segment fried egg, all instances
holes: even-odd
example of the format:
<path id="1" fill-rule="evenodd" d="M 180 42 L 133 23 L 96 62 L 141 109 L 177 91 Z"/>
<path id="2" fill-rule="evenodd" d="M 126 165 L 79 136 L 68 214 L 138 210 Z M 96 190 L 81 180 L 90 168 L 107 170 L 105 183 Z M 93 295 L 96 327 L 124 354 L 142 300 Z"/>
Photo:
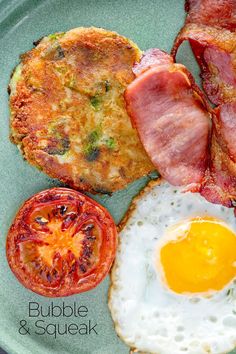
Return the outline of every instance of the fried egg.
<path id="1" fill-rule="evenodd" d="M 120 234 L 120 242 L 117 256 L 112 273 L 112 281 L 109 298 L 109 306 L 118 335 L 131 347 L 142 352 L 160 354 L 202 354 L 209 353 L 220 354 L 227 353 L 236 347 L 236 226 L 234 213 L 231 209 L 209 203 L 201 196 L 170 185 L 165 182 L 147 189 L 135 202 L 135 208 L 128 221 Z"/>

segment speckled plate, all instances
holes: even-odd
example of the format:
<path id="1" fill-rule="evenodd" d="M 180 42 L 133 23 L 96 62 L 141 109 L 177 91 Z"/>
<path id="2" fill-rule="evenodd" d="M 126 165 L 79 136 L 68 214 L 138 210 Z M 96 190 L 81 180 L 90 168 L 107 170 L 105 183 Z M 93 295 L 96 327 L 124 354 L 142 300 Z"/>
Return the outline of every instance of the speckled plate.
<path id="1" fill-rule="evenodd" d="M 52 301 L 32 293 L 21 286 L 12 274 L 7 263 L 5 253 L 5 242 L 7 231 L 17 210 L 24 200 L 39 191 L 59 184 L 26 163 L 15 146 L 11 144 L 8 138 L 9 131 L 8 124 L 9 117 L 7 87 L 11 71 L 17 63 L 20 54 L 30 49 L 34 41 L 45 35 L 59 31 L 66 31 L 72 28 L 82 26 L 96 26 L 114 30 L 130 38 L 138 44 L 142 50 L 156 46 L 167 51 L 171 49 L 173 41 L 184 20 L 184 0 L 174 0 L 26 0 L 0 0 L 0 106 L 1 118 L 0 141 L 0 173 L 1 179 L 0 210 L 0 346 L 10 354 L 64 354 L 68 353 L 79 354 L 128 354 L 129 348 L 122 343 L 116 335 L 107 306 L 107 294 L 109 283 L 109 277 L 94 290 L 83 294 L 61 299 L 53 300 L 54 305 L 65 306 L 86 306 L 88 310 L 87 317 L 54 318 L 44 317 L 30 317 L 28 312 L 29 302 L 36 302 L 45 309 Z M 116 193 L 111 197 L 95 197 L 108 208 L 118 223 L 126 211 L 132 199 L 148 182 L 148 178 L 143 178 L 129 186 L 126 190 Z M 43 334 L 44 329 L 35 329 L 36 320 L 42 321 L 38 323 L 42 328 L 52 324 L 59 324 L 62 328 L 65 324 L 76 323 L 80 325 L 91 323 L 91 327 L 97 324 L 96 329 L 97 335 L 92 329 L 90 334 L 60 335 L 55 339 L 53 334 Z M 188 46 L 182 47 L 178 59 L 187 65 L 196 76 L 199 71 Z M 53 332 L 55 327 L 49 326 L 47 332 Z M 25 332 L 23 328 L 28 329 L 30 333 Z"/>

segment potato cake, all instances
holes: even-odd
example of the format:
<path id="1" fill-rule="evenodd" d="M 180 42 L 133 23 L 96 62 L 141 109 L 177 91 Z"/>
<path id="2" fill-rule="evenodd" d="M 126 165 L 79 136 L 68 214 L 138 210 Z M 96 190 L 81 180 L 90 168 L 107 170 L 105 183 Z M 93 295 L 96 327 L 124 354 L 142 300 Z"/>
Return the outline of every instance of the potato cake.
<path id="1" fill-rule="evenodd" d="M 132 70 L 133 64 L 140 59 L 141 52 L 137 46 L 131 41 L 117 33 L 97 28 L 84 28 L 80 27 L 64 33 L 56 33 L 45 37 L 35 44 L 35 48 L 21 56 L 21 62 L 14 71 L 9 86 L 10 95 L 11 127 L 11 139 L 20 149 L 28 162 L 36 166 L 53 178 L 57 178 L 74 188 L 97 192 L 113 192 L 124 187 L 130 182 L 148 173 L 154 169 L 139 140 L 136 130 L 132 128 L 129 116 L 126 111 L 123 94 L 127 86 L 134 78 Z"/>

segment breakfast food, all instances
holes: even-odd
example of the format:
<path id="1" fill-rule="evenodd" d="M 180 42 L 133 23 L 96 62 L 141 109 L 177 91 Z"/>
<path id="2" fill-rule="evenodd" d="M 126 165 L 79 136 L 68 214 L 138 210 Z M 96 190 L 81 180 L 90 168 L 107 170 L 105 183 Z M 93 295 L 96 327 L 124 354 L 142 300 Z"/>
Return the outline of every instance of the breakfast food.
<path id="1" fill-rule="evenodd" d="M 229 207 L 235 207 L 236 193 L 236 155 L 234 137 L 236 133 L 236 70 L 235 62 L 236 52 L 235 48 L 236 38 L 236 4 L 234 0 L 187 0 L 186 5 L 187 15 L 185 24 L 176 39 L 172 52 L 173 56 L 176 57 L 177 50 L 184 40 L 189 40 L 192 49 L 201 69 L 201 76 L 203 83 L 203 87 L 209 99 L 215 104 L 221 104 L 215 110 L 215 114 L 213 114 L 213 123 L 209 165 L 204 178 L 200 192 L 208 200 L 214 203 L 219 203 Z"/>
<path id="2" fill-rule="evenodd" d="M 102 281 L 109 271 L 115 256 L 117 241 L 116 227 L 112 218 L 106 209 L 85 195 L 73 190 L 65 188 L 53 188 L 38 193 L 25 202 L 18 212 L 8 234 L 6 250 L 8 262 L 14 274 L 25 287 L 41 295 L 49 297 L 60 297 L 80 293 L 92 289 Z"/>
<path id="3" fill-rule="evenodd" d="M 191 354 L 226 353 L 236 347 L 235 317 L 236 291 L 236 239 L 235 216 L 231 209 L 209 203 L 197 193 L 183 192 L 183 187 L 174 187 L 165 182 L 146 190 L 136 201 L 133 213 L 121 233 L 116 260 L 112 272 L 112 282 L 109 297 L 109 305 L 117 333 L 128 345 L 139 352 L 158 354 L 181 354 L 186 353 Z"/>
<path id="4" fill-rule="evenodd" d="M 203 86 L 210 100 L 215 104 L 220 104 L 235 99 L 236 93 L 236 80 L 235 57 L 236 51 L 235 47 L 236 35 L 236 5 L 235 0 L 186 0 L 186 6 L 187 14 L 185 25 L 177 37 L 172 52 L 175 58 L 178 48 L 184 40 L 189 40 L 193 51 L 200 66 L 201 70 L 201 76 L 203 80 Z"/>
<path id="5" fill-rule="evenodd" d="M 200 192 L 208 201 L 221 204 L 225 206 L 235 208 L 236 194 L 236 156 L 235 145 L 236 123 L 236 102 L 234 103 L 227 103 L 216 108 L 213 117 L 210 158 L 210 164 L 207 170 L 201 187 Z"/>
<path id="6" fill-rule="evenodd" d="M 124 187 L 130 182 L 154 170 L 153 166 L 146 154 L 140 142 L 136 131 L 131 125 L 130 120 L 125 108 L 123 93 L 127 86 L 134 78 L 132 67 L 135 62 L 139 60 L 141 52 L 133 42 L 113 32 L 96 28 L 77 28 L 64 33 L 56 33 L 43 38 L 32 50 L 21 56 L 21 62 L 14 71 L 10 84 L 11 136 L 12 141 L 18 145 L 28 162 L 36 166 L 52 177 L 57 178 L 75 188 L 99 192 L 112 192 Z"/>
<path id="7" fill-rule="evenodd" d="M 176 40 L 171 56 L 157 48 L 150 49 L 143 54 L 133 42 L 113 32 L 96 28 L 79 28 L 63 33 L 52 34 L 37 42 L 35 48 L 23 55 L 13 74 L 10 84 L 11 138 L 30 163 L 75 188 L 87 191 L 110 193 L 124 187 L 130 182 L 150 172 L 156 167 L 166 181 L 148 187 L 136 200 L 122 225 L 117 256 L 112 272 L 112 281 L 109 296 L 109 305 L 118 335 L 135 351 L 156 354 L 223 354 L 236 347 L 236 236 L 235 215 L 228 207 L 236 207 L 236 161 L 235 134 L 236 98 L 235 50 L 236 6 L 233 0 L 186 0 L 186 9 L 188 13 L 185 25 Z M 14 274 L 25 287 L 41 295 L 49 297 L 61 297 L 88 291 L 98 285 L 108 273 L 115 257 L 117 242 L 116 226 L 107 210 L 85 195 L 67 188 L 54 188 L 36 194 L 21 207 L 9 231 L 7 238 L 7 259 Z M 220 106 L 212 110 L 185 65 L 174 63 L 178 47 L 185 39 L 189 40 L 202 71 L 203 86 L 210 100 Z M 223 205 L 212 205 L 209 201 Z M 185 188 L 174 187 L 168 183 Z"/>
<path id="8" fill-rule="evenodd" d="M 200 185 L 206 171 L 208 156 L 208 145 L 210 129 L 210 113 L 208 112 L 207 105 L 201 92 L 194 82 L 193 78 L 186 68 L 180 64 L 174 64 L 171 57 L 167 54 L 157 49 L 153 49 L 148 51 L 134 68 L 137 78 L 126 88 L 125 97 L 128 111 L 131 117 L 133 124 L 137 128 L 141 140 L 145 149 L 150 157 L 154 165 L 165 179 L 174 185 L 188 185 L 192 184 Z"/>
<path id="9" fill-rule="evenodd" d="M 158 67 L 161 65 L 170 65 L 174 63 L 173 57 L 168 54 L 168 53 L 163 51 L 158 48 L 152 48 L 150 49 L 149 49 L 143 53 L 140 59 L 140 61 L 136 62 L 133 67 L 133 71 L 136 76 L 138 76 L 149 69 L 154 67 Z"/>

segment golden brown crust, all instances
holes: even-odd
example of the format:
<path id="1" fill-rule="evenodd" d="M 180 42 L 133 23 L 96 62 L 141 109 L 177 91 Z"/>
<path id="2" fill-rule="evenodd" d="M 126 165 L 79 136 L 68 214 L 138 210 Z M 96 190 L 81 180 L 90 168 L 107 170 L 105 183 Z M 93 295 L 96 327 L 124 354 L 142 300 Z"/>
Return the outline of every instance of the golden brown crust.
<path id="1" fill-rule="evenodd" d="M 21 63 L 19 69 L 14 73 L 10 84 L 11 134 L 12 141 L 19 146 L 28 162 L 40 168 L 51 177 L 57 178 L 75 188 L 93 191 L 112 192 L 124 187 L 130 182 L 148 173 L 154 169 L 139 140 L 136 130 L 132 128 L 129 117 L 126 111 L 123 94 L 127 86 L 134 78 L 132 71 L 132 66 L 140 57 L 141 53 L 135 44 L 123 37 L 113 32 L 95 28 L 78 28 L 65 33 L 53 35 L 43 38 L 35 48 L 21 56 Z"/>

